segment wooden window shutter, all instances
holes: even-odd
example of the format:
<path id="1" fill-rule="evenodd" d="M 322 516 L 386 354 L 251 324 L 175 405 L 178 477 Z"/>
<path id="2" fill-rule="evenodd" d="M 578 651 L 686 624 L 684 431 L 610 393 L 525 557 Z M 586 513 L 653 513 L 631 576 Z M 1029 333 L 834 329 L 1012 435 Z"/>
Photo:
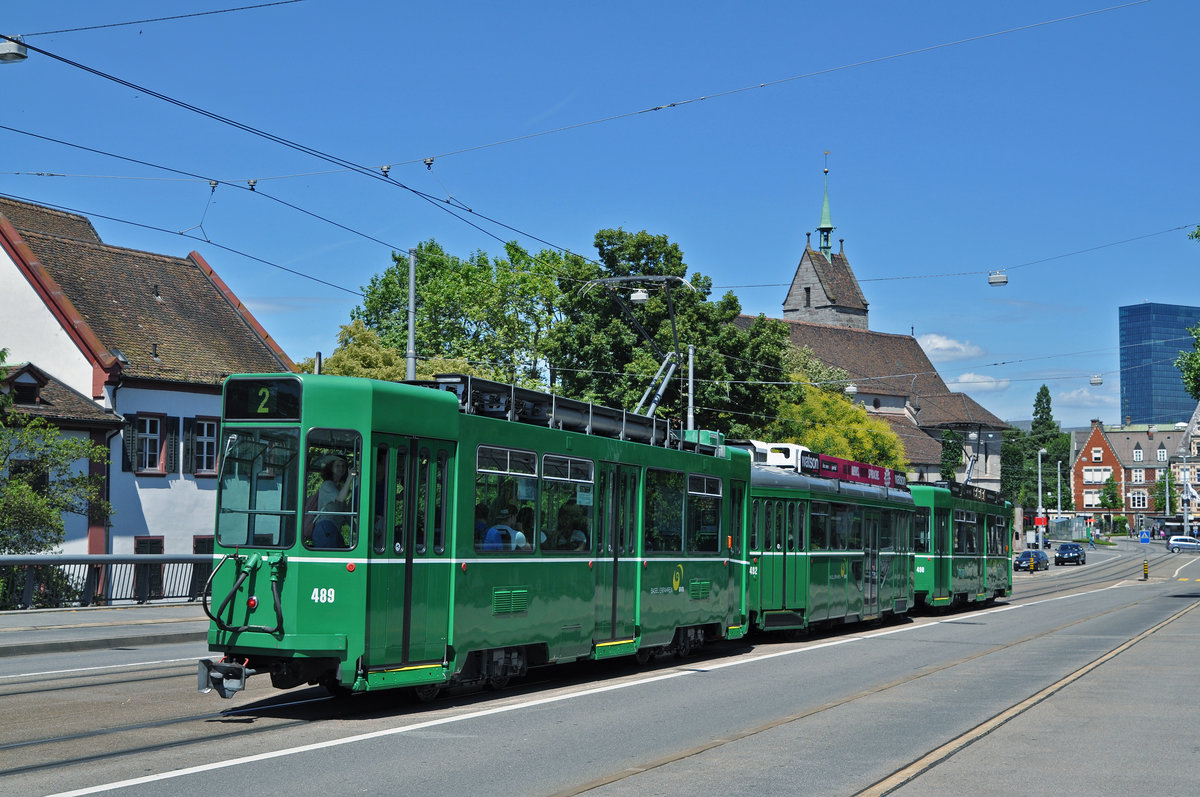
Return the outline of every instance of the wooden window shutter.
<path id="1" fill-rule="evenodd" d="M 123 432 L 123 444 L 122 471 L 132 471 L 136 460 L 137 444 L 137 414 L 129 413 L 124 416 L 125 420 L 125 426 Z"/>
<path id="2" fill-rule="evenodd" d="M 166 473 L 180 473 L 179 465 L 180 431 L 180 417 L 170 417 L 165 419 L 166 433 Z"/>
<path id="3" fill-rule="evenodd" d="M 195 418 L 189 417 L 183 419 L 183 472 L 190 474 L 195 472 L 196 468 L 194 447 L 195 441 Z"/>

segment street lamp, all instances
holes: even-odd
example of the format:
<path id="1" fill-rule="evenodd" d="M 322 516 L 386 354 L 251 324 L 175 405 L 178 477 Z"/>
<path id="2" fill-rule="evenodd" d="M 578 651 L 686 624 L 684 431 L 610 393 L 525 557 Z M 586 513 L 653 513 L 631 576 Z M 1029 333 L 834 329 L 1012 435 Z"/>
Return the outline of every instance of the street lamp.
<path id="1" fill-rule="evenodd" d="M 1057 472 L 1057 478 L 1056 497 L 1057 501 L 1056 508 L 1056 524 L 1061 518 L 1061 469 L 1062 459 L 1056 460 Z"/>
<path id="2" fill-rule="evenodd" d="M 1038 499 L 1035 522 L 1035 526 L 1039 525 L 1038 521 L 1044 518 L 1043 498 L 1042 489 L 1042 457 L 1048 453 L 1044 447 L 1038 450 L 1038 477 L 1037 481 Z M 1044 527 L 1040 534 L 1045 535 Z M 1038 540 L 1039 547 L 1042 543 L 1042 540 Z"/>
<path id="3" fill-rule="evenodd" d="M 9 37 L 9 36 L 0 35 L 0 63 L 13 63 L 25 60 L 27 56 L 26 48 L 22 41 L 20 36 Z"/>

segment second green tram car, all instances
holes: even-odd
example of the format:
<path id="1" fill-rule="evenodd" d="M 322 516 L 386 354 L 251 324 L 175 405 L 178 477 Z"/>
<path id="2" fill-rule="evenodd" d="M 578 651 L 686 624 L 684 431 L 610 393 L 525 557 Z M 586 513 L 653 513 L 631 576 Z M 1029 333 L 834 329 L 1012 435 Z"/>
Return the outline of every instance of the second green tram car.
<path id="1" fill-rule="evenodd" d="M 1012 506 L 995 493 L 975 486 L 955 483 L 911 484 L 911 492 L 916 508 L 913 547 L 916 601 L 919 606 L 938 607 L 990 601 L 1012 595 Z"/>
<path id="2" fill-rule="evenodd" d="M 789 469 L 755 466 L 751 480 L 751 515 L 748 545 L 748 593 L 749 623 L 757 629 L 806 629 L 819 625 L 859 622 L 907 612 L 913 604 L 914 588 L 910 547 L 914 500 L 903 488 L 817 477 Z"/>

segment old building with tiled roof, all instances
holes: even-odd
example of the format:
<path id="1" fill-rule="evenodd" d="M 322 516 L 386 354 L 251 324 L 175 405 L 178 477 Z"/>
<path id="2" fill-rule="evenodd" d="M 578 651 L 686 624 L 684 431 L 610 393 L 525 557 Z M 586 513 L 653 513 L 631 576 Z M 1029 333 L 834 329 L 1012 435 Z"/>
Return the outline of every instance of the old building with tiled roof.
<path id="1" fill-rule="evenodd" d="M 846 390 L 872 415 L 887 422 L 905 446 L 910 481 L 935 481 L 940 478 L 943 430 L 951 430 L 962 436 L 963 455 L 957 478 L 996 491 L 1000 486 L 1001 432 L 1009 426 L 965 393 L 950 391 L 914 337 L 869 331 L 868 305 L 839 240 L 839 252 L 833 252 L 831 240 L 832 225 L 827 183 L 818 227 L 819 243 L 815 250 L 808 239 L 783 304 L 783 319 L 789 326 L 791 341 L 795 346 L 810 349 L 820 362 L 846 370 L 854 384 Z M 754 322 L 751 316 L 741 316 L 734 322 L 746 329 Z"/>
<path id="2" fill-rule="evenodd" d="M 1097 418 L 1088 429 L 1076 431 L 1073 436 L 1073 462 L 1070 473 L 1072 494 L 1078 510 L 1096 517 L 1126 515 L 1135 530 L 1151 525 L 1167 527 L 1169 533 L 1183 533 L 1180 506 L 1157 506 L 1153 496 L 1157 481 L 1169 478 L 1177 490 L 1186 493 L 1180 486 L 1190 482 L 1193 489 L 1200 489 L 1196 458 L 1199 440 L 1195 435 L 1200 409 L 1199 405 L 1190 422 L 1173 425 L 1138 424 L 1104 425 Z M 1110 476 L 1116 485 L 1122 506 L 1115 508 L 1100 507 L 1104 486 Z M 1194 527 L 1196 507 L 1190 506 L 1189 511 Z"/>
<path id="3" fill-rule="evenodd" d="M 22 377 L 40 374 L 43 403 L 17 407 L 20 412 L 45 412 L 49 402 L 61 409 L 85 399 L 101 415 L 118 423 L 117 431 L 92 431 L 93 439 L 110 448 L 111 460 L 106 477 L 114 513 L 107 527 L 95 523 L 82 534 L 69 526 L 66 551 L 91 553 L 192 552 L 212 535 L 220 390 L 225 375 L 241 372 L 294 371 L 293 363 L 197 251 L 181 258 L 105 244 L 84 216 L 0 197 L 0 348 L 8 349 L 10 362 L 26 362 L 33 368 Z M 63 427 L 66 417 L 50 417 Z"/>
<path id="4" fill-rule="evenodd" d="M 847 391 L 872 415 L 887 422 L 903 443 L 910 464 L 909 479 L 918 483 L 939 480 L 943 430 L 953 430 L 963 437 L 964 455 L 959 477 L 965 481 L 969 470 L 971 483 L 993 490 L 999 490 L 1000 468 L 1000 434 L 1008 425 L 964 393 L 950 391 L 914 337 L 831 325 L 787 321 L 791 343 L 799 348 L 807 348 L 822 362 L 846 371 L 854 386 Z M 746 329 L 755 318 L 743 314 L 735 322 Z"/>

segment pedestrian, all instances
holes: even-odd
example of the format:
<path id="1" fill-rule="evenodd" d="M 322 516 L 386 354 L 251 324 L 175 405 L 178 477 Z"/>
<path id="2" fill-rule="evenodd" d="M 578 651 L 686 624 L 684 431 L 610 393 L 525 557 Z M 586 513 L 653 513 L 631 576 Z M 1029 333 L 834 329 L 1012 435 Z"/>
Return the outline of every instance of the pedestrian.
<path id="1" fill-rule="evenodd" d="M 1094 541 L 1094 534 L 1090 529 L 1088 532 L 1088 541 L 1090 549 L 1095 550 L 1096 548 Z"/>

